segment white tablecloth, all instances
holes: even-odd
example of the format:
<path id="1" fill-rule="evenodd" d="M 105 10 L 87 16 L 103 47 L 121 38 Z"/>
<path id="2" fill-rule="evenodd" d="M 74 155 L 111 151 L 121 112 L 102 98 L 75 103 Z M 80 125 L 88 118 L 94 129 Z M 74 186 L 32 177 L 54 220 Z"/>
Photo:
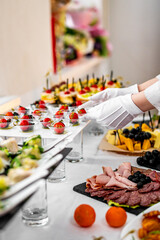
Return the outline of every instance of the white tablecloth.
<path id="1" fill-rule="evenodd" d="M 92 240 L 94 236 L 98 237 L 103 236 L 107 240 L 119 240 L 122 228 L 112 228 L 108 226 L 105 220 L 105 215 L 108 208 L 108 205 L 75 192 L 72 190 L 74 186 L 83 182 L 89 177 L 93 175 L 102 173 L 102 165 L 111 166 L 114 170 L 121 163 L 125 161 L 130 161 L 133 165 L 137 166 L 136 161 L 136 157 L 121 156 L 114 153 L 103 152 L 97 149 L 98 145 L 102 138 L 102 135 L 98 136 L 92 136 L 85 133 L 84 136 L 84 161 L 77 163 L 69 163 L 66 159 L 66 181 L 59 183 L 48 183 L 48 204 L 49 222 L 46 226 L 38 228 L 32 228 L 24 225 L 21 220 L 21 211 L 16 215 L 8 225 L 3 233 L 3 240 L 26 240 L 30 239 L 35 240 Z M 96 220 L 92 227 L 84 228 L 79 227 L 74 221 L 73 216 L 75 208 L 82 203 L 90 204 L 96 210 Z M 136 217 L 135 215 L 127 213 L 127 222 Z"/>

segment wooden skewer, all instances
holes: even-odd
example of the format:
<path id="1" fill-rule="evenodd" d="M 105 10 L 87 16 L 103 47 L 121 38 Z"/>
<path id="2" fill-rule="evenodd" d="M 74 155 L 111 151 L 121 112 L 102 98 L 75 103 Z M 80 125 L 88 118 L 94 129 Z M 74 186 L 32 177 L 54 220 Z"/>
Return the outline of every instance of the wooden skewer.
<path id="1" fill-rule="evenodd" d="M 72 87 L 74 87 L 74 76 L 72 79 Z"/>
<path id="2" fill-rule="evenodd" d="M 88 88 L 89 79 L 89 75 L 87 75 L 87 86 Z"/>
<path id="3" fill-rule="evenodd" d="M 67 91 L 68 89 L 68 85 L 69 79 L 67 77 Z"/>
<path id="4" fill-rule="evenodd" d="M 151 124 L 152 132 L 154 129 L 152 120 L 151 113 L 149 110 L 148 112 Z"/>
<path id="5" fill-rule="evenodd" d="M 46 83 L 46 88 L 49 89 L 49 80 L 47 76 Z"/>
<path id="6" fill-rule="evenodd" d="M 118 130 L 117 131 L 118 136 L 120 143 L 120 145 L 122 145 L 121 141 Z"/>
<path id="7" fill-rule="evenodd" d="M 81 87 L 81 91 L 83 88 L 81 78 L 79 78 L 80 85 Z"/>
<path id="8" fill-rule="evenodd" d="M 111 70 L 110 79 L 111 82 L 113 78 L 113 70 Z"/>

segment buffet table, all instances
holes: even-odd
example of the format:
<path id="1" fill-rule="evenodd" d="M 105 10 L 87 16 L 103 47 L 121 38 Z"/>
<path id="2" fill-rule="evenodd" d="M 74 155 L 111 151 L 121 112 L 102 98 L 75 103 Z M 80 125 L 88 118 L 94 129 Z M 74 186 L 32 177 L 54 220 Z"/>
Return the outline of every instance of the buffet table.
<path id="1" fill-rule="evenodd" d="M 89 125 L 84 132 L 84 161 L 77 163 L 71 163 L 66 160 L 66 179 L 64 182 L 56 183 L 48 183 L 48 206 L 49 222 L 46 226 L 38 228 L 32 228 L 24 225 L 21 220 L 21 211 L 17 214 L 1 233 L 1 239 L 24 240 L 32 239 L 37 240 L 49 239 L 60 240 L 79 240 L 83 239 L 87 240 L 91 240 L 95 237 L 103 236 L 107 240 L 119 240 L 122 228 L 112 228 L 108 226 L 105 220 L 105 214 L 108 208 L 108 205 L 73 191 L 73 187 L 78 184 L 85 182 L 86 179 L 91 176 L 102 172 L 102 166 L 111 166 L 114 170 L 121 163 L 125 161 L 130 161 L 132 165 L 137 166 L 135 159 L 137 157 L 123 156 L 113 153 L 105 152 L 98 150 L 98 146 L 103 136 L 101 135 L 97 136 L 89 135 L 88 131 Z M 96 220 L 92 227 L 84 228 L 79 227 L 74 221 L 73 216 L 75 208 L 82 203 L 90 204 L 96 210 Z M 127 223 L 131 220 L 135 218 L 135 215 L 128 213 Z"/>

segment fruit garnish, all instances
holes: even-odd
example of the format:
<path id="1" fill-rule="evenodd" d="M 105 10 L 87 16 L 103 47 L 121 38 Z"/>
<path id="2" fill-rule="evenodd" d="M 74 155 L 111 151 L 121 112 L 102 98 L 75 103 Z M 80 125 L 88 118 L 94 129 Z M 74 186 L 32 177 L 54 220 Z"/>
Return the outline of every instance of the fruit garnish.
<path id="1" fill-rule="evenodd" d="M 31 118 L 27 115 L 24 115 L 24 117 L 23 115 L 21 119 L 29 119 Z"/>
<path id="2" fill-rule="evenodd" d="M 44 109 L 46 109 L 46 106 L 43 104 L 39 104 L 39 108 Z"/>
<path id="3" fill-rule="evenodd" d="M 8 123 L 6 119 L 2 118 L 1 120 L 0 118 L 0 128 L 6 128 L 8 125 Z"/>
<path id="4" fill-rule="evenodd" d="M 4 115 L 9 116 L 14 116 L 12 112 L 8 112 Z"/>
<path id="5" fill-rule="evenodd" d="M 42 105 L 40 104 L 45 105 L 45 102 L 42 100 L 40 100 L 39 103 L 39 105 Z"/>
<path id="6" fill-rule="evenodd" d="M 90 87 L 94 88 L 98 88 L 98 85 L 96 84 L 94 84 Z"/>
<path id="7" fill-rule="evenodd" d="M 51 93 L 52 91 L 49 89 L 44 92 L 48 93 Z"/>
<path id="8" fill-rule="evenodd" d="M 84 116 L 82 115 L 86 114 L 86 110 L 83 108 L 82 108 L 78 110 L 78 114 L 81 116 Z"/>
<path id="9" fill-rule="evenodd" d="M 29 129 L 29 121 L 25 120 L 23 120 L 20 122 L 20 126 L 22 127 L 20 127 L 22 131 L 28 131 Z"/>
<path id="10" fill-rule="evenodd" d="M 87 93 L 83 90 L 79 91 L 79 94 L 83 94 Z"/>
<path id="11" fill-rule="evenodd" d="M 27 110 L 27 109 L 21 106 L 18 108 L 18 112 L 20 113 L 24 113 L 25 114 Z"/>
<path id="12" fill-rule="evenodd" d="M 71 114 L 70 112 L 69 119 L 70 117 L 70 122 L 73 123 L 77 123 L 78 121 L 78 114 L 74 112 L 72 112 Z"/>
<path id="13" fill-rule="evenodd" d="M 94 223 L 96 218 L 96 214 L 94 208 L 87 204 L 82 204 L 78 206 L 75 210 L 74 214 L 74 218 L 77 224 L 82 227 L 89 227 Z"/>
<path id="14" fill-rule="evenodd" d="M 60 111 L 67 111 L 68 110 L 68 106 L 67 105 L 63 105 L 60 107 Z"/>
<path id="15" fill-rule="evenodd" d="M 91 91 L 91 90 L 88 86 L 84 88 L 85 92 L 87 92 Z"/>
<path id="16" fill-rule="evenodd" d="M 109 81 L 108 84 L 109 85 L 113 85 L 115 83 L 113 81 Z"/>
<path id="17" fill-rule="evenodd" d="M 37 110 L 34 110 L 33 115 L 40 116 L 42 115 L 41 111 Z"/>
<path id="18" fill-rule="evenodd" d="M 70 90 L 69 92 L 68 90 L 64 92 L 64 94 L 69 95 L 70 94 Z"/>
<path id="19" fill-rule="evenodd" d="M 105 217 L 108 224 L 112 227 L 120 227 L 124 225 L 127 219 L 127 216 L 126 212 L 123 208 L 119 207 L 111 207 L 106 213 Z"/>
<path id="20" fill-rule="evenodd" d="M 60 134 L 62 134 L 64 131 L 65 127 L 64 123 L 60 121 L 60 122 L 55 123 L 53 127 L 54 127 L 54 129 L 55 133 Z"/>
<path id="21" fill-rule="evenodd" d="M 77 102 L 76 100 L 76 106 L 78 106 L 82 105 L 82 103 L 79 99 Z"/>
<path id="22" fill-rule="evenodd" d="M 45 128 L 49 128 L 48 127 L 51 123 L 51 119 L 49 118 L 45 118 L 46 119 L 43 119 L 42 124 Z"/>
<path id="23" fill-rule="evenodd" d="M 55 113 L 55 118 L 62 118 L 64 114 L 63 115 L 63 111 L 60 110 Z"/>
<path id="24" fill-rule="evenodd" d="M 100 91 L 101 91 L 105 90 L 105 86 L 101 86 L 103 87 L 100 87 Z"/>
<path id="25" fill-rule="evenodd" d="M 69 90 L 70 92 L 74 92 L 75 90 L 74 86 L 73 88 L 72 86 Z"/>

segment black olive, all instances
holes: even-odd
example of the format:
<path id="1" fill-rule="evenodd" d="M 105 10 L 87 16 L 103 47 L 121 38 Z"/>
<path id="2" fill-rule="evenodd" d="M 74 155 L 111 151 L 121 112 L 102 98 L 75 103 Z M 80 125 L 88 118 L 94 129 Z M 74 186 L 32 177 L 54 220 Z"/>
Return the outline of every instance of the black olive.
<path id="1" fill-rule="evenodd" d="M 144 156 L 142 157 L 144 162 L 147 163 L 148 162 L 148 158 L 147 160 L 146 156 Z"/>
<path id="2" fill-rule="evenodd" d="M 152 158 L 152 153 L 149 151 L 148 150 L 145 154 L 146 159 L 148 160 Z"/>
<path id="3" fill-rule="evenodd" d="M 151 138 L 151 134 L 148 132 L 146 132 L 143 134 L 145 140 L 146 139 L 150 139 Z"/>
<path id="4" fill-rule="evenodd" d="M 134 138 L 136 140 L 134 141 L 139 141 L 139 135 L 137 133 Z"/>
<path id="5" fill-rule="evenodd" d="M 128 136 L 128 138 L 133 139 L 134 138 L 134 134 L 133 133 L 129 133 Z"/>
<path id="6" fill-rule="evenodd" d="M 146 179 L 142 178 L 141 177 L 140 181 L 143 185 L 144 184 L 146 183 Z"/>
<path id="7" fill-rule="evenodd" d="M 137 132 L 138 131 L 134 128 L 133 128 L 130 130 L 130 134 L 131 133 L 135 135 Z"/>
<path id="8" fill-rule="evenodd" d="M 142 188 L 143 187 L 143 183 L 142 182 L 138 182 L 137 185 L 138 188 Z"/>
<path id="9" fill-rule="evenodd" d="M 135 177 L 139 177 L 139 172 L 135 172 L 134 175 Z"/>
<path id="10" fill-rule="evenodd" d="M 160 165 L 159 163 L 156 167 L 156 169 L 160 171 Z"/>
<path id="11" fill-rule="evenodd" d="M 144 178 L 145 180 L 146 176 L 146 175 L 142 173 L 141 176 L 141 178 Z"/>
<path id="12" fill-rule="evenodd" d="M 123 133 L 125 134 L 129 134 L 129 129 L 125 128 L 124 130 L 123 128 Z"/>
<path id="13" fill-rule="evenodd" d="M 148 176 L 146 176 L 146 181 L 147 183 L 151 182 L 151 178 Z"/>
<path id="14" fill-rule="evenodd" d="M 141 174 L 141 172 L 139 171 L 134 172 L 137 174 Z"/>
<path id="15" fill-rule="evenodd" d="M 142 157 L 138 157 L 137 160 L 137 165 L 138 163 L 141 167 L 142 166 L 144 165 L 144 161 Z"/>
<path id="16" fill-rule="evenodd" d="M 157 161 L 160 162 L 160 151 L 157 157 Z"/>
<path id="17" fill-rule="evenodd" d="M 136 177 L 134 177 L 133 179 L 132 177 L 132 182 L 138 183 L 139 181 L 140 180 Z"/>
<path id="18" fill-rule="evenodd" d="M 152 153 L 154 156 L 158 156 L 159 155 L 159 151 L 157 150 L 153 150 Z"/>
<path id="19" fill-rule="evenodd" d="M 156 162 L 155 158 L 153 158 L 149 160 L 149 165 L 153 166 L 157 163 Z"/>
<path id="20" fill-rule="evenodd" d="M 136 129 L 138 133 L 141 129 L 141 127 L 138 127 Z"/>
<path id="21" fill-rule="evenodd" d="M 134 177 L 131 175 L 128 177 L 128 178 L 131 182 Z"/>

